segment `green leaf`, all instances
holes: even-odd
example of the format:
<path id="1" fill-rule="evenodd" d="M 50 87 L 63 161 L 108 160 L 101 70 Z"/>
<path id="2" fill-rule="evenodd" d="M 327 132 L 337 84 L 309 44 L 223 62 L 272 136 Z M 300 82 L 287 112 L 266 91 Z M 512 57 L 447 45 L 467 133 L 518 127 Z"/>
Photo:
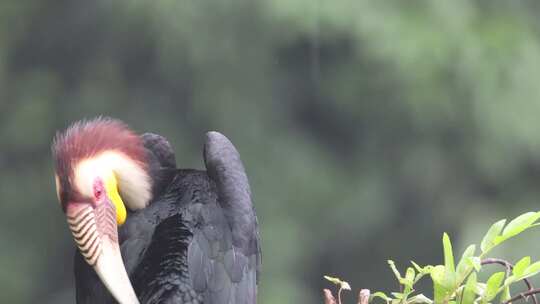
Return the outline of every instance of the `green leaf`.
<path id="1" fill-rule="evenodd" d="M 475 295 L 476 286 L 477 282 L 477 276 L 475 272 L 473 272 L 468 278 L 464 289 L 462 297 L 461 304 L 473 304 L 476 296 Z"/>
<path id="2" fill-rule="evenodd" d="M 419 294 L 415 296 L 410 298 L 407 302 L 409 304 L 421 304 L 423 303 L 428 304 L 432 304 L 433 302 L 433 301 L 422 294 Z"/>
<path id="3" fill-rule="evenodd" d="M 513 269 L 513 274 L 517 277 L 521 276 L 524 272 L 526 268 L 530 265 L 530 260 L 531 262 L 530 256 L 527 256 L 523 258 L 516 263 Z"/>
<path id="4" fill-rule="evenodd" d="M 522 279 L 530 277 L 535 275 L 539 273 L 540 271 L 540 262 L 535 262 L 527 267 L 523 272 L 522 275 L 517 279 Z"/>
<path id="5" fill-rule="evenodd" d="M 340 289 L 349 290 L 351 290 L 351 288 L 348 282 L 342 280 L 336 277 L 333 277 L 325 275 L 324 278 L 329 281 L 335 284 L 340 286 Z"/>
<path id="6" fill-rule="evenodd" d="M 443 233 L 443 243 L 444 259 L 445 267 L 446 271 L 455 272 L 454 259 L 453 255 L 451 242 L 449 237 L 447 233 Z"/>
<path id="7" fill-rule="evenodd" d="M 495 298 L 501 285 L 503 281 L 505 276 L 505 272 L 498 272 L 496 273 L 495 273 L 488 279 L 485 293 L 484 293 L 483 298 L 484 300 L 489 302 Z"/>
<path id="8" fill-rule="evenodd" d="M 420 280 L 420 279 L 426 275 L 430 274 L 433 267 L 434 266 L 428 265 L 424 266 L 423 268 L 421 267 L 413 261 L 411 261 L 411 263 L 414 267 L 418 273 L 414 279 L 413 284 L 414 284 Z"/>
<path id="9" fill-rule="evenodd" d="M 426 272 L 425 271 L 424 268 L 420 267 L 418 264 L 413 261 L 411 261 L 412 266 L 413 265 L 417 272 L 422 273 Z"/>
<path id="10" fill-rule="evenodd" d="M 510 275 L 510 276 L 506 278 L 503 285 L 506 286 L 508 286 L 516 281 L 516 276 L 514 275 Z"/>
<path id="11" fill-rule="evenodd" d="M 456 277 L 454 260 L 451 242 L 450 239 L 445 232 L 443 235 L 443 249 L 445 266 L 444 277 L 442 284 L 445 288 L 450 290 L 454 289 L 456 282 Z"/>
<path id="12" fill-rule="evenodd" d="M 462 260 L 473 256 L 475 252 L 476 246 L 473 244 L 467 247 L 462 255 Z"/>
<path id="13" fill-rule="evenodd" d="M 430 274 L 431 276 L 433 281 L 440 284 L 443 281 L 444 277 L 445 267 L 442 265 L 436 265 L 438 266 L 434 266 Z"/>
<path id="14" fill-rule="evenodd" d="M 413 268 L 409 267 L 408 269 L 407 267 L 406 274 L 404 280 L 404 285 L 406 285 L 410 287 L 412 287 L 414 280 L 415 276 L 415 272 Z"/>
<path id="15" fill-rule="evenodd" d="M 372 294 L 371 293 L 369 302 L 376 298 L 379 298 L 387 302 L 388 304 L 391 300 L 392 299 L 388 297 L 385 293 L 381 292 L 376 292 Z"/>
<path id="16" fill-rule="evenodd" d="M 398 281 L 401 281 L 402 278 L 400 274 L 395 265 L 394 261 L 390 260 L 387 261 L 390 267 Z"/>
<path id="17" fill-rule="evenodd" d="M 483 295 L 485 292 L 486 288 L 486 284 L 484 283 L 477 282 L 475 292 L 478 295 Z"/>
<path id="18" fill-rule="evenodd" d="M 469 259 L 474 255 L 475 249 L 475 245 L 471 245 L 466 248 L 456 268 L 456 273 L 457 279 L 460 283 L 470 271 L 473 266 Z"/>
<path id="19" fill-rule="evenodd" d="M 476 271 L 478 272 L 480 271 L 482 266 L 481 263 L 481 259 L 478 257 L 472 257 L 468 259 Z"/>
<path id="20" fill-rule="evenodd" d="M 505 240 L 518 234 L 529 228 L 533 224 L 540 218 L 540 212 L 527 212 L 517 217 L 508 224 L 505 228 L 502 234 L 503 240 Z"/>
<path id="21" fill-rule="evenodd" d="M 406 272 L 405 278 L 404 278 L 399 282 L 406 287 L 403 290 L 403 301 L 407 300 L 408 295 L 413 291 L 413 287 L 415 275 L 416 275 L 415 271 L 412 267 L 408 267 L 406 271 Z"/>
<path id="22" fill-rule="evenodd" d="M 506 222 L 506 218 L 495 223 L 491 226 L 486 234 L 483 238 L 481 242 L 481 246 L 480 247 L 482 252 L 484 253 L 488 251 L 495 246 L 494 239 L 499 235 L 503 228 Z"/>
<path id="23" fill-rule="evenodd" d="M 502 293 L 500 298 L 500 302 L 504 302 L 510 299 L 511 297 L 510 291 L 510 287 L 509 286 L 505 286 Z"/>
<path id="24" fill-rule="evenodd" d="M 340 285 L 342 281 L 338 278 L 337 277 L 333 277 L 325 275 L 324 278 L 329 281 L 337 285 Z"/>
<path id="25" fill-rule="evenodd" d="M 438 265 L 433 267 L 430 274 L 433 282 L 434 292 L 434 299 L 435 303 L 443 303 L 445 298 L 450 293 L 450 289 L 448 288 L 443 284 L 445 279 L 445 266 L 441 265 Z"/>
<path id="26" fill-rule="evenodd" d="M 403 293 L 393 292 L 390 293 L 394 296 L 394 298 L 398 299 L 402 299 L 403 297 Z"/>

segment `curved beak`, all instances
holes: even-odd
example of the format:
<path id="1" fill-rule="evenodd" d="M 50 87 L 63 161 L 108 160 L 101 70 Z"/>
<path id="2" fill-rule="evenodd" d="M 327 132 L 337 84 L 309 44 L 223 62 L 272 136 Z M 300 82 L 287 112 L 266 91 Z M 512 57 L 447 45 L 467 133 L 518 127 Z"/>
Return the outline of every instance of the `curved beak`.
<path id="1" fill-rule="evenodd" d="M 128 276 L 122 259 L 118 241 L 118 231 L 115 206 L 106 198 L 96 206 L 90 203 L 85 203 L 73 202 L 68 204 L 66 210 L 67 221 L 79 250 L 89 265 L 93 267 L 96 272 L 103 283 L 116 300 L 121 304 L 137 304 L 139 303 Z"/>

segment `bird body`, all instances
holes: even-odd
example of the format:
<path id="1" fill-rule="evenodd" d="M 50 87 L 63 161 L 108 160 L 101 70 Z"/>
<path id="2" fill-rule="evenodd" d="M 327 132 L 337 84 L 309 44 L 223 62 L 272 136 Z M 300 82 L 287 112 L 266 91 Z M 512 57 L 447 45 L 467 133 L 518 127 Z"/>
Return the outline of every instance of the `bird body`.
<path id="1" fill-rule="evenodd" d="M 208 132 L 204 149 L 206 170 L 177 169 L 173 151 L 165 138 L 154 134 L 145 134 L 140 137 L 146 152 L 145 167 L 152 182 L 152 198 L 143 209 L 128 210 L 125 222 L 118 227 L 118 242 L 124 267 L 139 303 L 188 303 L 223 304 L 227 303 L 250 304 L 256 303 L 257 286 L 261 260 L 261 254 L 257 220 L 246 175 L 237 151 L 226 137 L 216 132 Z M 81 251 L 77 249 L 75 257 L 76 297 L 79 304 L 94 303 L 111 303 L 122 302 L 112 291 Z"/>

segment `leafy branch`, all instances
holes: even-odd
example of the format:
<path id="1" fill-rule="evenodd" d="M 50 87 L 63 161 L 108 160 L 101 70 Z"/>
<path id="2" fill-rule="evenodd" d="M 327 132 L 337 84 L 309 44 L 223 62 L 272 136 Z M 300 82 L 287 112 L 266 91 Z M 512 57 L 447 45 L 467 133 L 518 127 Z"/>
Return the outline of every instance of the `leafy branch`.
<path id="1" fill-rule="evenodd" d="M 515 218 L 507 224 L 505 219 L 496 222 L 489 228 L 480 243 L 480 251 L 477 255 L 476 245 L 472 244 L 467 247 L 456 265 L 451 241 L 449 235 L 444 233 L 442 238 L 444 263 L 440 265 L 427 265 L 422 267 L 412 260 L 403 277 L 393 261 L 389 260 L 388 263 L 400 286 L 399 292 L 391 292 L 389 296 L 383 292 L 376 292 L 370 295 L 370 291 L 366 289 L 361 290 L 358 303 L 366 304 L 378 299 L 388 304 L 485 304 L 492 303 L 498 299 L 499 303 L 506 304 L 523 299 L 532 299 L 534 304 L 538 304 L 535 294 L 540 293 L 540 289 L 535 289 L 528 279 L 540 272 L 540 261 L 531 264 L 530 256 L 523 257 L 514 265 L 508 261 L 487 256 L 493 249 L 510 239 L 533 227 L 539 225 L 540 212 L 527 212 Z M 338 278 L 325 276 L 326 279 L 339 286 L 338 301 L 334 299 L 330 290 L 325 289 L 325 304 L 341 304 L 341 290 L 350 290 L 350 285 Z M 429 298 L 415 290 L 415 284 L 423 278 L 430 278 L 433 284 L 433 299 Z M 480 282 L 477 277 L 485 265 L 497 264 L 505 267 L 505 271 L 497 272 L 491 275 L 486 282 Z M 511 295 L 510 290 L 518 281 L 523 281 L 527 290 L 516 295 Z"/>
<path id="2" fill-rule="evenodd" d="M 493 264 L 497 264 L 505 266 L 507 271 L 506 272 L 506 276 L 509 277 L 514 267 L 511 263 L 507 261 L 502 259 L 493 258 L 490 258 L 483 260 L 481 264 L 484 265 Z M 533 286 L 527 278 L 525 278 L 521 280 L 525 283 L 528 292 L 534 290 Z M 531 293 L 533 301 L 534 304 L 538 304 L 538 302 L 535 295 L 537 293 Z M 506 302 L 511 302 L 516 300 L 520 298 L 521 294 L 516 296 L 516 299 Z"/>

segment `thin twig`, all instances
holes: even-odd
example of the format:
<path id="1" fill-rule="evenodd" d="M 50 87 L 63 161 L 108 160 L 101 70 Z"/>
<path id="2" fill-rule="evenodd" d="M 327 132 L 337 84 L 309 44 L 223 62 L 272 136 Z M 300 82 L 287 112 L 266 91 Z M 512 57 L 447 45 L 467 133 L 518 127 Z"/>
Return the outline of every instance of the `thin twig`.
<path id="1" fill-rule="evenodd" d="M 488 258 L 481 261 L 482 266 L 483 265 L 490 264 L 498 264 L 506 267 L 507 272 L 506 270 L 507 277 L 510 276 L 512 270 L 514 266 L 510 263 L 507 261 L 503 259 L 493 258 Z M 528 290 L 524 293 L 517 295 L 517 299 L 523 298 L 527 300 L 526 298 L 522 296 L 522 294 L 526 294 L 534 290 L 535 290 L 529 280 L 525 278 L 523 280 Z M 538 304 L 538 302 L 535 296 L 537 292 L 531 294 L 533 299 L 533 304 Z M 503 303 L 510 303 L 513 298 L 512 299 L 505 302 Z"/>
<path id="2" fill-rule="evenodd" d="M 527 300 L 527 297 L 532 295 L 533 297 L 533 299 L 536 294 L 540 293 L 540 289 L 532 289 L 525 292 L 521 293 L 504 302 L 501 303 L 504 304 L 508 304 L 515 301 L 520 299 L 524 299 Z"/>
<path id="3" fill-rule="evenodd" d="M 498 264 L 506 267 L 506 273 L 507 277 L 511 275 L 511 272 L 513 268 L 513 265 L 507 261 L 502 259 L 494 258 L 488 258 L 481 261 L 481 265 L 492 264 Z"/>

